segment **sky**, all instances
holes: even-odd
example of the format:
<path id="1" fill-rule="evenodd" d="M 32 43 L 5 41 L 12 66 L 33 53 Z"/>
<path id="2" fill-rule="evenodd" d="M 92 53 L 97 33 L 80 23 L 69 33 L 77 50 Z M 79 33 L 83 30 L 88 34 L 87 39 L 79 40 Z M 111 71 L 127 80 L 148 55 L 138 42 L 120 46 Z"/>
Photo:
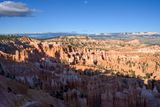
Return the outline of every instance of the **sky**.
<path id="1" fill-rule="evenodd" d="M 88 33 L 95 33 L 128 32 L 160 32 L 160 0 L 9 0 L 11 1 L 4 0 L 0 0 L 0 34 L 7 33 L 18 33 L 49 32 L 67 32 Z"/>

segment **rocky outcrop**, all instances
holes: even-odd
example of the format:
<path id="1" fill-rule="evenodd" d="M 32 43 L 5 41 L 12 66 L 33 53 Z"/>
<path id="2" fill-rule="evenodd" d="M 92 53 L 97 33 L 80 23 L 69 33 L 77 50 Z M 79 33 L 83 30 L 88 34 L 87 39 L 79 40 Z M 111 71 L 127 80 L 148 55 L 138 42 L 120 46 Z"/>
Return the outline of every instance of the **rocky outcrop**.
<path id="1" fill-rule="evenodd" d="M 68 38 L 61 38 L 41 41 L 23 37 L 16 41 L 11 42 L 17 47 L 12 50 L 5 50 L 0 47 L 0 98 L 2 102 L 0 106 L 11 107 L 18 107 L 16 106 L 25 107 L 75 107 L 124 107 L 159 107 L 160 103 L 160 84 L 158 80 L 160 67 L 159 66 L 159 54 L 153 52 L 149 53 L 145 53 L 137 50 L 147 48 L 137 40 L 131 41 L 120 41 L 116 40 L 110 41 L 97 41 L 90 38 L 76 38 L 72 37 Z M 9 42 L 5 42 L 6 45 L 11 43 Z M 147 47 L 148 50 L 152 47 Z"/>

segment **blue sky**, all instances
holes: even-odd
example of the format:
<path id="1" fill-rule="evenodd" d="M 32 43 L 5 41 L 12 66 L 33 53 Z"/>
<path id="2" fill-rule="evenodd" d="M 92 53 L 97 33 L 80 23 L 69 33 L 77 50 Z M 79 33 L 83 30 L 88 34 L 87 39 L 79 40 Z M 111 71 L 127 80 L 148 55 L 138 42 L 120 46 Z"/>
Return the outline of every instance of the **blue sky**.
<path id="1" fill-rule="evenodd" d="M 66 32 L 89 33 L 112 32 L 141 32 L 139 31 L 146 32 L 160 32 L 160 0 L 13 0 L 6 3 L 6 0 L 0 0 L 0 4 L 12 4 L 11 5 L 16 7 L 17 9 L 16 4 L 24 4 L 21 6 L 25 6 L 24 10 L 23 10 L 16 14 L 17 10 L 13 11 L 13 9 L 9 10 L 4 10 L 7 8 L 4 8 L 0 5 L 0 33 L 5 33 L 38 32 Z M 12 5 L 14 3 L 15 5 Z"/>

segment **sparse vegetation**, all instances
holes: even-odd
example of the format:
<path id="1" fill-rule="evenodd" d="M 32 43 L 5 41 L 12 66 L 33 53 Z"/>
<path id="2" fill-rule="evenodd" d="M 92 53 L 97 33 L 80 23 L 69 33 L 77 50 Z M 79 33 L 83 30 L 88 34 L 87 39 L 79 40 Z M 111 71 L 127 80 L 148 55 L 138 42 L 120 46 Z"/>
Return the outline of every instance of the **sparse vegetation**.
<path id="1" fill-rule="evenodd" d="M 136 78 L 136 76 L 135 71 L 131 70 L 129 70 L 130 74 L 130 76 Z"/>
<path id="2" fill-rule="evenodd" d="M 3 40 L 12 40 L 18 38 L 18 36 L 14 35 L 0 35 L 0 41 Z"/>
<path id="3" fill-rule="evenodd" d="M 151 78 L 152 74 L 153 73 L 146 73 L 145 79 L 147 79 Z"/>

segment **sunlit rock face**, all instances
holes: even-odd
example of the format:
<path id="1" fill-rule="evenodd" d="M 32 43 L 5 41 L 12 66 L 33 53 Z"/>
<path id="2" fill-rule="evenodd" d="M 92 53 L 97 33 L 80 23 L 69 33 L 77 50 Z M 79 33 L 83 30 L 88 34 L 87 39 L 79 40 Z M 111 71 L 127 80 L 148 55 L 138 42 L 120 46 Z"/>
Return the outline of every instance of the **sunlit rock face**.
<path id="1" fill-rule="evenodd" d="M 137 40 L 129 41 L 107 40 L 94 40 L 90 38 L 81 36 L 83 37 L 63 37 L 45 40 L 42 41 L 33 39 L 26 37 L 19 38 L 13 41 L 4 41 L 0 43 L 0 102 L 0 107 L 71 107 L 160 107 L 160 84 L 159 80 L 160 76 L 159 73 L 160 69 L 159 62 L 160 57 L 159 53 L 160 46 L 150 46 L 143 44 Z"/>

